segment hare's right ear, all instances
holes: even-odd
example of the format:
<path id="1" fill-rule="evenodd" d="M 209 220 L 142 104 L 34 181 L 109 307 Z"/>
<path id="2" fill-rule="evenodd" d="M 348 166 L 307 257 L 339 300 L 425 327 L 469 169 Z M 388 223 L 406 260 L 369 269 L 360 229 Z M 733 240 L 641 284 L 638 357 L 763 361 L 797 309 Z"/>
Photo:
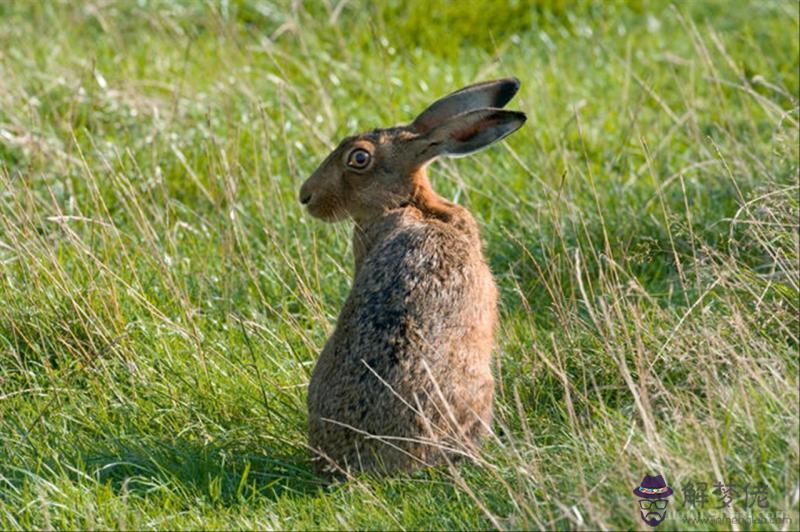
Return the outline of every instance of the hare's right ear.
<path id="1" fill-rule="evenodd" d="M 441 155 L 463 156 L 481 149 L 502 139 L 520 128 L 526 122 L 526 115 L 521 112 L 490 108 L 466 112 L 451 118 L 417 139 L 426 144 L 421 151 L 421 164 Z"/>
<path id="2" fill-rule="evenodd" d="M 463 88 L 444 97 L 433 103 L 414 120 L 410 127 L 417 133 L 425 133 L 444 122 L 448 119 L 465 112 L 485 108 L 503 108 L 519 90 L 520 82 L 517 78 L 507 78 L 474 84 Z"/>

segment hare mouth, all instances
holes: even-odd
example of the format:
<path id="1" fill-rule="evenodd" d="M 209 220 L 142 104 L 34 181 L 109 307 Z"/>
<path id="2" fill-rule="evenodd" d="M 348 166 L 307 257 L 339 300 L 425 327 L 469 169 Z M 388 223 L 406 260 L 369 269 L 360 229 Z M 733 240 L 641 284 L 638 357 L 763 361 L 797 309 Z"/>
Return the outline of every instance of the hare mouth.
<path id="1" fill-rule="evenodd" d="M 346 218 L 348 214 L 344 209 L 331 205 L 327 202 L 313 202 L 308 204 L 307 209 L 311 216 L 326 222 L 334 222 L 342 220 Z"/>

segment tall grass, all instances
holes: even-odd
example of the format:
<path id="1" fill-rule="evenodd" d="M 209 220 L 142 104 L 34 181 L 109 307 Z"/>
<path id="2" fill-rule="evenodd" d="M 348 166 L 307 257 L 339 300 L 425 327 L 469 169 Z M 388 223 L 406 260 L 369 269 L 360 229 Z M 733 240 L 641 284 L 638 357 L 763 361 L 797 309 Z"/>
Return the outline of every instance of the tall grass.
<path id="1" fill-rule="evenodd" d="M 632 490 L 646 473 L 661 472 L 676 491 L 667 528 L 738 526 L 691 523 L 682 487 L 691 482 L 767 485 L 770 510 L 784 512 L 793 521 L 756 527 L 796 529 L 800 502 L 798 431 L 798 216 L 798 7 L 794 2 L 714 3 L 512 3 L 507 10 L 490 1 L 445 4 L 252 1 L 13 2 L 0 4 L 0 528 L 633 528 L 641 526 Z M 445 196 L 469 207 L 481 223 L 487 254 L 502 293 L 502 319 L 496 356 L 497 417 L 490 443 L 465 464 L 395 479 L 360 478 L 328 488 L 312 475 L 306 441 L 305 389 L 311 369 L 348 290 L 352 266 L 347 225 L 325 226 L 307 216 L 295 200 L 299 185 L 343 134 L 408 121 L 431 100 L 468 82 L 514 74 L 524 82 L 516 106 L 529 113 L 528 125 L 500 146 L 468 159 L 435 163 L 433 184 Z M 738 498 L 728 517 L 744 510 Z"/>

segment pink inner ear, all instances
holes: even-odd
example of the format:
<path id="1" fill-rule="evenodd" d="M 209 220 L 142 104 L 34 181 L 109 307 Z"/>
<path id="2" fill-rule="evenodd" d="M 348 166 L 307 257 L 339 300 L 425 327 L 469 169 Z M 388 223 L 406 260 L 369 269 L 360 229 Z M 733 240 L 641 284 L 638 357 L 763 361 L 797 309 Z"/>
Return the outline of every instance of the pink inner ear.
<path id="1" fill-rule="evenodd" d="M 452 132 L 451 138 L 456 141 L 463 142 L 468 141 L 474 137 L 483 130 L 491 127 L 500 122 L 496 119 L 488 118 L 477 122 L 466 128 L 458 129 Z"/>

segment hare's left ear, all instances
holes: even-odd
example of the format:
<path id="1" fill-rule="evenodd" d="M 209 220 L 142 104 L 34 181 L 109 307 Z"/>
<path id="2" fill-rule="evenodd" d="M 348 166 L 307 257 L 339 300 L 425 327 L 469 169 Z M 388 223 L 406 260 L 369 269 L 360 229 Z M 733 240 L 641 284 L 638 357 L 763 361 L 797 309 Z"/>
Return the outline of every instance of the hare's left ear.
<path id="1" fill-rule="evenodd" d="M 421 152 L 422 163 L 441 155 L 460 156 L 466 155 L 488 146 L 502 139 L 520 128 L 526 122 L 526 115 L 521 112 L 490 108 L 466 112 L 451 118 L 418 138 L 417 142 L 426 143 Z"/>
<path id="2" fill-rule="evenodd" d="M 512 77 L 474 84 L 463 88 L 440 99 L 433 103 L 414 120 L 410 127 L 417 133 L 425 133 L 449 119 L 464 112 L 485 108 L 502 108 L 512 99 L 519 89 L 520 83 L 518 79 Z"/>

